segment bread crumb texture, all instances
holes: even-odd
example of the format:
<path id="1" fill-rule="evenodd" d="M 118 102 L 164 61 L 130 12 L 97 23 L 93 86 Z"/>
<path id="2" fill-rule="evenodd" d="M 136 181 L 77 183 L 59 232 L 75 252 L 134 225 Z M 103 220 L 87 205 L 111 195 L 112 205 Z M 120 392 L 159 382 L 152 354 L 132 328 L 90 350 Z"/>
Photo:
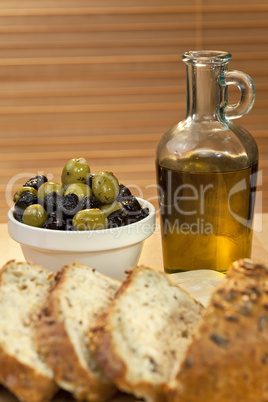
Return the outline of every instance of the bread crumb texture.
<path id="1" fill-rule="evenodd" d="M 56 285 L 50 294 L 42 310 L 40 321 L 37 326 L 37 341 L 41 352 L 44 359 L 53 371 L 56 383 L 62 388 L 71 393 L 79 400 L 102 402 L 109 399 L 117 390 L 114 384 L 105 374 L 98 363 L 88 341 L 88 332 L 97 319 L 111 303 L 121 283 L 100 273 L 93 269 L 79 263 L 75 263 L 64 267 L 56 276 Z"/>
<path id="2" fill-rule="evenodd" d="M 58 289 L 58 296 L 60 303 L 60 308 L 64 318 L 65 326 L 67 332 L 72 342 L 76 352 L 82 365 L 87 370 L 89 366 L 92 372 L 99 373 L 100 369 L 95 360 L 90 349 L 87 344 L 87 334 L 89 329 L 95 322 L 97 318 L 111 303 L 121 283 L 103 275 L 95 270 L 79 264 L 75 264 L 70 266 L 66 269 L 64 285 Z"/>
<path id="3" fill-rule="evenodd" d="M 40 267 L 26 263 L 19 264 L 11 262 L 2 269 L 1 275 L 0 298 L 0 342 L 1 348 L 5 349 L 6 353 L 15 357 L 21 362 L 27 365 L 34 366 L 36 370 L 45 375 L 52 377 L 52 372 L 40 359 L 36 350 L 34 341 L 35 335 L 35 323 L 38 319 L 38 315 L 45 300 L 50 290 L 54 284 L 54 275 L 50 272 Z"/>
<path id="4" fill-rule="evenodd" d="M 191 334 L 199 318 L 203 307 L 178 286 L 170 282 L 165 275 L 145 267 L 141 267 L 133 271 L 120 289 L 113 305 L 105 319 L 106 325 L 95 332 L 95 336 L 100 362 L 121 390 L 134 393 L 137 397 L 143 397 L 148 400 L 157 400 L 155 393 L 157 389 L 161 387 L 160 394 L 164 385 L 174 377 L 180 361 L 191 338 Z"/>

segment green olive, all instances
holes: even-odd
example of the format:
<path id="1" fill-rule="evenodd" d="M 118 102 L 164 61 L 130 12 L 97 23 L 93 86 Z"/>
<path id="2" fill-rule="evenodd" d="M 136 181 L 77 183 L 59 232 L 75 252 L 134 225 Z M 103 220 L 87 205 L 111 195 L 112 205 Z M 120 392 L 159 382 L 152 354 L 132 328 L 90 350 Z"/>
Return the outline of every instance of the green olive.
<path id="1" fill-rule="evenodd" d="M 58 183 L 50 181 L 44 183 L 39 187 L 37 195 L 38 195 L 38 199 L 41 201 L 45 200 L 44 199 L 49 193 L 54 192 L 60 195 L 64 194 L 63 193 L 63 187 Z"/>
<path id="2" fill-rule="evenodd" d="M 122 204 L 120 202 L 116 202 L 116 201 L 110 204 L 105 204 L 100 206 L 100 209 L 104 212 L 106 217 L 113 213 L 114 212 L 119 210 L 122 209 Z"/>
<path id="3" fill-rule="evenodd" d="M 66 189 L 64 193 L 64 197 L 65 196 L 68 194 L 76 194 L 80 200 L 84 197 L 88 196 L 92 196 L 92 192 L 91 188 L 87 185 L 83 183 L 71 183 Z"/>
<path id="4" fill-rule="evenodd" d="M 27 225 L 37 227 L 43 227 L 43 226 L 46 221 L 48 217 L 47 213 L 43 207 L 39 204 L 32 204 L 25 209 L 22 218 L 22 222 Z"/>
<path id="5" fill-rule="evenodd" d="M 92 180 L 92 186 L 93 194 L 101 203 L 105 204 L 109 204 L 113 202 L 115 200 L 119 193 L 119 184 L 118 179 L 114 176 L 112 172 L 108 172 L 104 171 L 103 172 L 99 172 L 95 174 Z"/>
<path id="6" fill-rule="evenodd" d="M 91 208 L 93 209 L 87 209 L 81 210 L 77 212 L 73 219 L 72 223 L 74 228 L 79 231 L 91 230 L 95 230 L 106 229 L 108 226 L 108 222 L 104 212 L 97 208 L 95 209 Z"/>
<path id="7" fill-rule="evenodd" d="M 35 195 L 36 197 L 37 195 L 37 190 L 35 188 L 27 186 L 23 187 L 22 187 L 17 190 L 13 197 L 13 201 L 16 203 L 19 199 L 23 193 L 28 192 L 29 192 Z"/>
<path id="8" fill-rule="evenodd" d="M 87 180 L 90 174 L 90 168 L 84 158 L 80 158 L 76 159 L 72 159 L 64 166 L 61 177 L 62 185 L 65 186 L 74 183 L 86 183 Z"/>

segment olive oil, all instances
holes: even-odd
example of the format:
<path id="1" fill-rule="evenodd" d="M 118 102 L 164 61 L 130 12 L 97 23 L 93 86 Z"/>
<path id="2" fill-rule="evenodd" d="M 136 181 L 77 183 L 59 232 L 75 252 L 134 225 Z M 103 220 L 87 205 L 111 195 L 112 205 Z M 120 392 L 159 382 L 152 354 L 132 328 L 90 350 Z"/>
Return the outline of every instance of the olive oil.
<path id="1" fill-rule="evenodd" d="M 157 165 L 157 176 L 159 187 L 159 199 L 160 207 L 164 269 L 169 273 L 200 269 L 211 269 L 223 272 L 227 271 L 232 262 L 240 258 L 249 258 L 251 254 L 252 238 L 252 225 L 256 191 L 257 169 L 257 164 L 243 170 L 218 172 L 189 171 L 166 168 L 162 163 Z"/>

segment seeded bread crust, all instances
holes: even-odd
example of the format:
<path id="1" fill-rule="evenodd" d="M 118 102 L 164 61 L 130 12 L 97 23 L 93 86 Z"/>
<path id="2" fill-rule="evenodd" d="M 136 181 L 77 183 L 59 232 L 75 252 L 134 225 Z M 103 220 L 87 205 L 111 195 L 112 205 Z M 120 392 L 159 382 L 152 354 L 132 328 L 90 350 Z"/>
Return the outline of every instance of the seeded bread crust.
<path id="1" fill-rule="evenodd" d="M 20 359 L 24 352 L 23 350 L 24 346 L 20 338 L 13 340 L 9 337 L 6 343 L 15 341 L 19 350 L 18 356 L 12 354 L 8 351 L 4 341 L 0 341 L 0 382 L 14 394 L 16 395 L 19 400 L 27 402 L 49 402 L 58 389 L 53 379 L 52 375 L 46 375 L 42 373 L 34 366 L 27 364 Z M 48 271 L 31 263 L 17 263 L 12 260 L 5 265 L 0 271 L 0 310 L 2 307 L 2 299 L 3 287 L 8 285 L 3 283 L 5 275 L 15 276 L 17 281 L 25 269 L 30 271 L 29 279 L 26 280 L 32 281 L 35 276 L 35 271 L 37 272 L 36 276 L 38 277 L 38 273 L 42 272 L 43 279 L 47 276 L 47 282 L 42 284 L 47 288 L 47 293 L 53 282 L 51 278 L 55 276 Z M 31 315 L 30 321 L 26 324 L 31 326 L 39 311 L 37 306 L 33 306 L 33 310 L 25 312 Z M 11 308 L 13 303 L 12 298 L 16 297 L 13 290 L 10 298 Z M 20 321 L 13 324 L 17 326 L 24 325 Z M 10 311 L 10 320 L 12 320 L 12 311 Z M 22 286 L 22 291 L 28 291 L 23 288 L 26 282 Z M 31 347 L 35 348 L 34 339 Z M 26 313 L 24 318 L 26 319 Z"/>
<path id="2" fill-rule="evenodd" d="M 66 325 L 66 318 L 61 306 L 61 301 L 68 279 L 68 271 L 77 267 L 82 268 L 92 275 L 102 275 L 93 270 L 80 264 L 76 263 L 65 267 L 56 275 L 56 286 L 50 294 L 42 310 L 37 328 L 37 339 L 39 348 L 44 359 L 53 371 L 55 380 L 60 387 L 72 393 L 77 400 L 86 400 L 96 402 L 102 402 L 107 400 L 113 396 L 117 390 L 115 386 L 102 371 L 95 361 L 96 368 L 101 373 L 97 376 L 89 368 L 82 365 L 68 332 Z M 120 286 L 120 282 L 108 278 L 116 289 Z M 69 303 L 77 303 L 76 299 L 72 298 Z M 92 290 L 88 288 L 88 293 Z M 88 345 L 89 350 L 91 345 Z"/>
<path id="3" fill-rule="evenodd" d="M 205 402 L 209 401 L 218 402 L 263 402 L 268 401 L 268 268 L 262 265 L 256 264 L 249 260 L 241 260 L 234 263 L 232 267 L 228 272 L 225 280 L 217 287 L 205 312 L 202 320 L 196 329 L 193 340 L 188 349 L 186 356 L 178 373 L 176 379 L 168 393 L 168 402 Z"/>
<path id="4" fill-rule="evenodd" d="M 187 307 L 195 309 L 195 316 L 191 316 L 191 322 L 190 326 L 194 326 L 199 317 L 203 307 L 178 286 L 170 282 L 164 274 L 155 271 L 146 267 L 139 267 L 130 272 L 117 293 L 114 301 L 110 308 L 101 316 L 95 326 L 90 330 L 89 335 L 90 342 L 94 345 L 94 349 L 98 362 L 106 373 L 115 383 L 121 391 L 133 394 L 139 398 L 143 398 L 147 401 L 161 402 L 166 400 L 165 389 L 167 379 L 163 377 L 154 382 L 154 373 L 161 372 L 161 358 L 166 355 L 171 375 L 175 377 L 177 365 L 176 360 L 177 345 L 172 344 L 173 338 L 165 343 L 163 354 L 159 357 L 158 352 L 163 346 L 163 333 L 170 331 L 181 333 L 178 323 L 179 310 L 182 316 L 181 321 L 186 313 Z M 183 306 L 180 311 L 181 300 L 177 300 L 170 303 L 167 293 L 183 298 L 191 306 Z M 154 321 L 153 315 L 161 315 L 161 307 L 165 307 L 166 316 L 161 323 L 162 328 L 157 326 L 158 318 Z M 157 305 L 161 295 L 162 285 L 167 299 L 167 306 Z M 157 343 L 153 345 L 148 342 L 143 343 L 140 338 L 142 336 L 146 338 L 147 332 L 151 340 L 157 338 Z M 133 353 L 145 348 L 137 361 L 133 360 Z M 125 313 L 120 311 L 123 304 L 128 305 L 130 299 L 132 308 L 126 307 Z M 133 338 L 132 333 L 140 321 L 141 327 Z M 143 290 L 148 296 L 144 302 L 140 303 Z M 173 319 L 177 323 L 171 330 L 169 326 Z M 142 375 L 137 374 L 137 365 L 142 371 Z M 137 295 L 137 282 L 141 292 Z M 190 330 L 189 334 L 181 335 L 186 337 L 190 339 Z M 149 325 L 146 329 L 147 321 L 151 321 Z M 118 338 L 115 333 L 122 334 Z M 132 344 L 128 336 L 131 336 Z M 162 339 L 160 344 L 158 338 Z"/>

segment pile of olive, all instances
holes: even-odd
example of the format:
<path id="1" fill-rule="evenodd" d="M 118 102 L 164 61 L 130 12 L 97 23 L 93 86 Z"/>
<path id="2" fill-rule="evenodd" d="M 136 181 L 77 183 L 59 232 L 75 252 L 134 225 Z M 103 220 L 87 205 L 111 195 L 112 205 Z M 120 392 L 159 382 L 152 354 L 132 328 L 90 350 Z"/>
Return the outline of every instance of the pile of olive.
<path id="1" fill-rule="evenodd" d="M 111 172 L 103 171 L 93 174 L 90 173 L 90 168 L 84 158 L 72 159 L 64 166 L 61 177 L 61 184 L 47 180 L 46 176 L 37 176 L 27 181 L 14 195 L 14 218 L 27 225 L 49 229 L 60 230 L 91 230 L 111 228 L 130 224 L 138 221 L 146 217 L 149 213 L 148 208 L 142 208 L 135 196 L 133 196 L 128 188 L 118 182 L 118 180 Z"/>

